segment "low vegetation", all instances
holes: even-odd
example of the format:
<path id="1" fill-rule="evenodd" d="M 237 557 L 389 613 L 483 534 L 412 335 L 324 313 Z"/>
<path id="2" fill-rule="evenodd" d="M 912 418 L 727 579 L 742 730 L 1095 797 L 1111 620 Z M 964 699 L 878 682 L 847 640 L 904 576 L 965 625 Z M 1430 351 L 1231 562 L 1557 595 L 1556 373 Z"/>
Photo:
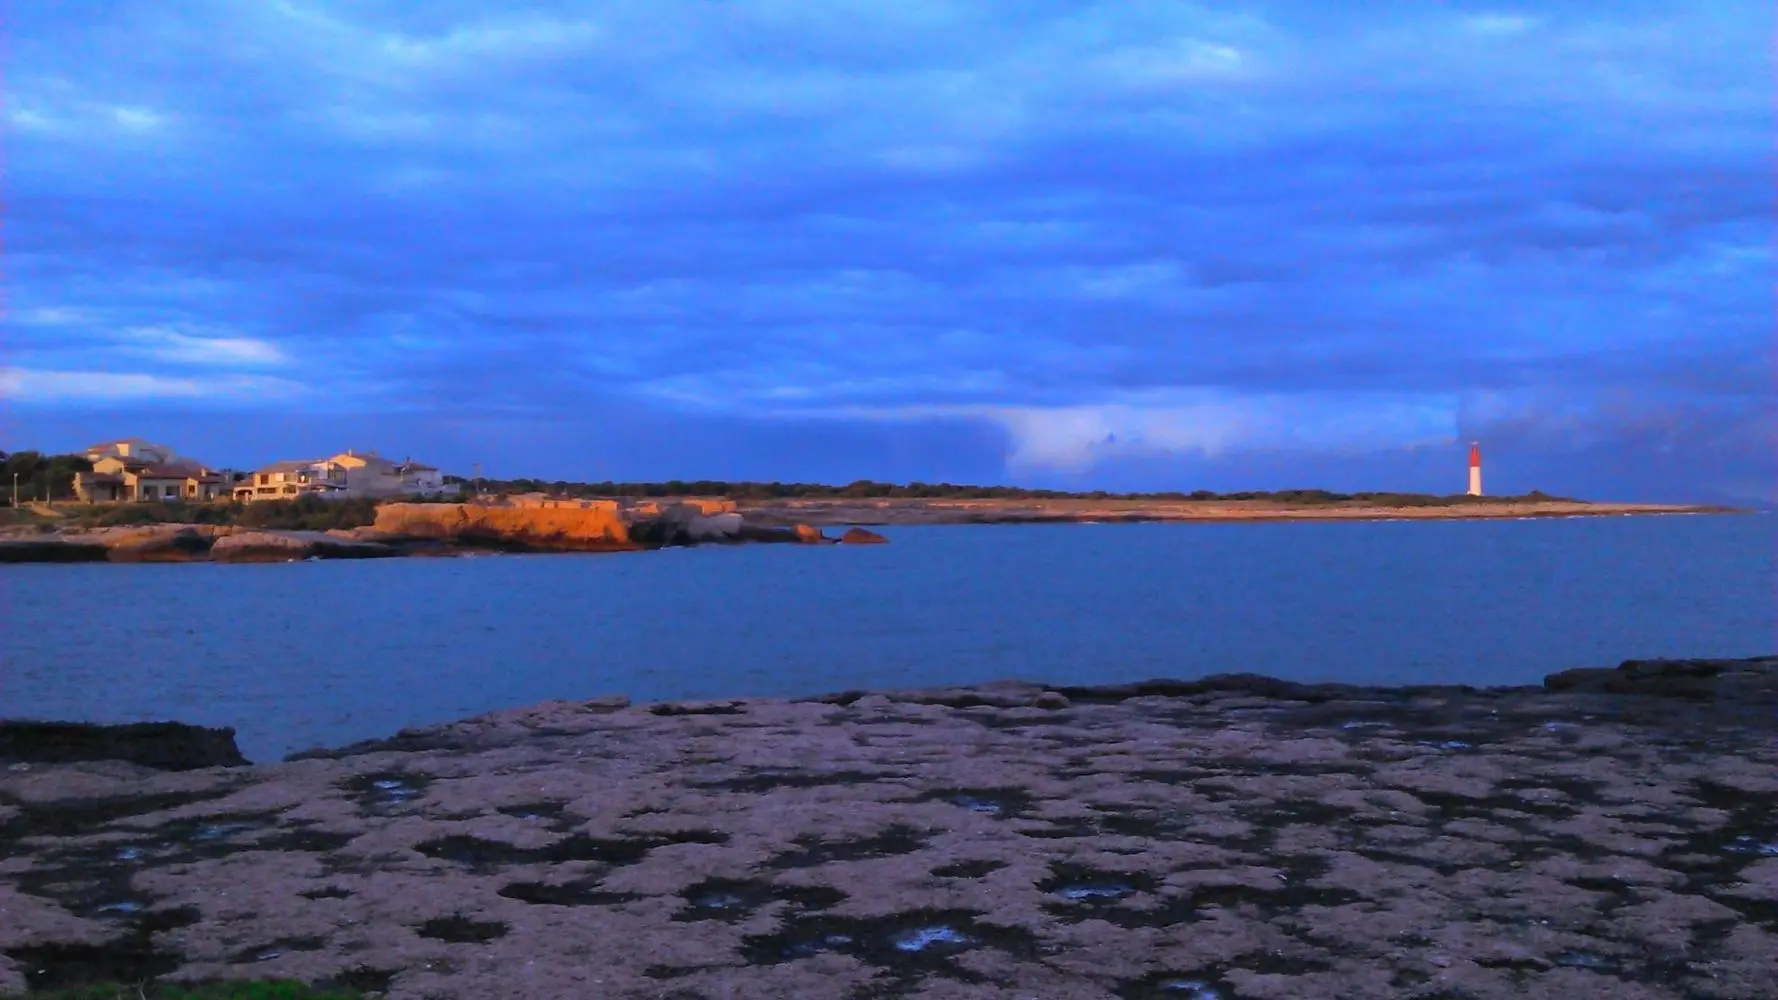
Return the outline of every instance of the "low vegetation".
<path id="1" fill-rule="evenodd" d="M 96 506 L 85 509 L 76 519 L 82 527 L 106 527 L 170 523 L 222 525 L 279 530 L 307 530 L 318 531 L 368 526 L 374 522 L 377 501 L 366 498 L 331 500 L 311 496 L 285 500 L 266 500 L 248 504 L 233 502 L 201 503 L 165 503 L 149 502 Z"/>
<path id="2" fill-rule="evenodd" d="M 704 496 L 754 500 L 831 498 L 874 499 L 880 498 L 947 499 L 1058 500 L 1062 499 L 1224 502 L 1231 501 L 1265 501 L 1296 506 L 1351 504 L 1399 507 L 1449 506 L 1480 503 L 1551 501 L 1562 499 L 1536 491 L 1520 496 L 1437 495 L 1387 492 L 1338 493 L 1319 489 L 1217 493 L 1209 490 L 1119 493 L 1102 491 L 1074 492 L 999 486 L 911 483 L 903 485 L 863 480 L 842 486 L 781 482 L 671 481 L 653 483 L 577 482 L 518 479 L 479 481 L 480 491 L 494 493 L 521 493 L 536 492 L 581 497 L 645 497 Z"/>

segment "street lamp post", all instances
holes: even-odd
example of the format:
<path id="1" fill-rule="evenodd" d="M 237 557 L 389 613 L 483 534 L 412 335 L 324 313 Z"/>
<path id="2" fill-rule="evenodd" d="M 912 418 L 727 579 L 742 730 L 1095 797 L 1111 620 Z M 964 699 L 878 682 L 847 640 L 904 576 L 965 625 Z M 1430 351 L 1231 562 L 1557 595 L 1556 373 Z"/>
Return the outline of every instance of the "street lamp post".
<path id="1" fill-rule="evenodd" d="M 18 495 L 19 473 L 15 471 L 13 475 L 12 498 L 12 507 L 16 510 L 18 507 Z"/>

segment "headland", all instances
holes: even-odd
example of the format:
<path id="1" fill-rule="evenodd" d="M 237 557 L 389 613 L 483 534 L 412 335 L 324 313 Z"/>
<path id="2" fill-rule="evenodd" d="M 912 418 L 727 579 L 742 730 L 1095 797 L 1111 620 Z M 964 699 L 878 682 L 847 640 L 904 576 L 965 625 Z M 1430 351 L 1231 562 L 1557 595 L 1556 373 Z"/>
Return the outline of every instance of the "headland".
<path id="1" fill-rule="evenodd" d="M 471 503 L 385 502 L 370 505 L 368 518 L 349 527 L 295 528 L 201 520 L 225 508 L 180 505 L 155 508 L 173 520 L 105 524 L 106 517 L 149 511 L 128 505 L 109 508 L 95 524 L 73 518 L 46 519 L 0 527 L 0 562 L 265 562 L 450 555 L 484 552 L 620 552 L 699 544 L 881 542 L 886 539 L 858 526 L 986 524 L 1507 519 L 1733 513 L 1733 507 L 1592 502 L 1544 497 L 1426 497 L 1388 494 L 1345 497 L 1311 490 L 1293 493 L 1210 498 L 1050 496 L 1029 492 L 1011 496 L 741 496 L 585 497 L 536 494 L 489 497 Z M 853 527 L 838 539 L 825 536 L 823 527 Z"/>
<path id="2" fill-rule="evenodd" d="M 1308 503 L 1283 499 L 1229 499 L 1193 500 L 1113 498 L 965 498 L 825 498 L 741 499 L 739 507 L 747 517 L 763 524 L 805 523 L 820 526 L 844 524 L 887 525 L 1029 523 L 1239 521 L 1453 520 L 1731 513 L 1735 509 L 1721 506 L 1591 502 L 1565 499 L 1464 498 L 1435 503 L 1350 499 Z"/>
<path id="3" fill-rule="evenodd" d="M 1448 997 L 1766 998 L 1778 979 L 1778 660 L 1646 661 L 1553 675 L 1537 688 L 1308 686 L 1246 675 L 1101 687 L 988 686 L 815 698 L 631 705 L 623 698 L 547 703 L 262 765 L 235 767 L 213 732 L 194 734 L 191 760 L 178 762 L 164 730 L 81 741 L 65 731 L 40 755 L 0 738 L 0 895 L 0 993 L 85 983 L 284 977 L 343 984 L 404 1000 L 838 997 L 1363 1000 Z M 148 744 L 162 771 L 124 761 L 76 761 L 82 744 L 125 756 Z"/>

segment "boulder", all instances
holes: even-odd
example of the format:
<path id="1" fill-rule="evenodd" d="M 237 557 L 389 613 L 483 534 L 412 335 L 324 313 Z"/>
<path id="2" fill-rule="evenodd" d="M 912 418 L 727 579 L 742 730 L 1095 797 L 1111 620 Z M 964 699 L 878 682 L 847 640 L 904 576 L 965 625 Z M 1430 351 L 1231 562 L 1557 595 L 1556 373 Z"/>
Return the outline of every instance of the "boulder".
<path id="1" fill-rule="evenodd" d="M 1572 669 L 1547 676 L 1543 684 L 1547 690 L 1573 693 L 1630 694 L 1672 698 L 1705 699 L 1720 697 L 1763 697 L 1778 693 L 1778 664 L 1770 657 L 1745 659 L 1676 659 L 1628 660 L 1615 669 L 1601 668 Z"/>
<path id="2" fill-rule="evenodd" d="M 102 562 L 108 560 L 109 554 L 105 545 L 92 541 L 58 537 L 0 539 L 0 563 L 81 562 Z"/>
<path id="3" fill-rule="evenodd" d="M 879 533 L 860 527 L 854 527 L 843 534 L 840 539 L 841 544 L 880 544 L 887 543 L 888 539 Z"/>
<path id="4" fill-rule="evenodd" d="M 399 503 L 379 505 L 374 528 L 381 537 L 434 540 L 516 551 L 624 551 L 645 547 L 632 533 L 630 521 L 617 501 L 585 501 L 575 506 L 484 506 L 475 504 Z"/>
<path id="5" fill-rule="evenodd" d="M 117 530 L 100 537 L 109 550 L 109 560 L 116 562 L 186 562 L 204 559 L 213 544 L 213 533 L 202 530 L 197 526 L 177 524 L 164 524 Z"/>
<path id="6" fill-rule="evenodd" d="M 234 741 L 234 728 L 208 728 L 173 722 L 162 722 L 113 725 L 48 721 L 0 721 L 0 761 L 26 763 L 61 763 L 118 759 L 147 767 L 172 771 L 248 765 Z"/>
<path id="7" fill-rule="evenodd" d="M 737 512 L 729 511 L 694 515 L 687 523 L 684 530 L 689 539 L 694 542 L 711 541 L 732 541 L 740 538 L 743 517 Z"/>
<path id="8" fill-rule="evenodd" d="M 273 531 L 242 531 L 217 539 L 210 549 L 212 561 L 228 563 L 282 562 L 314 558 L 328 559 L 375 558 L 399 555 L 398 551 L 389 545 L 345 539 L 322 532 L 304 531 L 277 532 Z"/>

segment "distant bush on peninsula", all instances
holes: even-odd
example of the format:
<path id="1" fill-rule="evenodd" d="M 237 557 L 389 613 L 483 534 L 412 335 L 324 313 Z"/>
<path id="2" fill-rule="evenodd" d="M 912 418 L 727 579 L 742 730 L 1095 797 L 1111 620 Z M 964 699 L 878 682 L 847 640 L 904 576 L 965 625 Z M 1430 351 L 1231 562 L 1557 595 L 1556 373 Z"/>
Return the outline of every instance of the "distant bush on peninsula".
<path id="1" fill-rule="evenodd" d="M 88 528 L 172 523 L 224 525 L 263 529 L 324 531 L 368 526 L 374 522 L 377 501 L 364 498 L 329 500 L 313 496 L 290 499 L 265 500 L 249 504 L 231 502 L 209 503 L 179 503 L 140 502 L 94 507 L 78 519 Z"/>
<path id="2" fill-rule="evenodd" d="M 1535 491 L 1517 496 L 1438 495 L 1388 492 L 1339 493 L 1317 489 L 1217 493 L 1208 490 L 1116 493 L 1104 491 L 1074 492 L 1013 487 L 920 483 L 896 484 L 861 480 L 842 486 L 806 483 L 702 481 L 674 480 L 654 483 L 574 482 L 531 479 L 469 481 L 449 476 L 446 481 L 466 483 L 487 493 L 541 493 L 579 497 L 632 497 L 711 496 L 755 501 L 780 499 L 853 498 L 1052 500 L 1068 499 L 1178 501 L 1262 501 L 1299 506 L 1350 504 L 1395 507 L 1443 506 L 1482 503 L 1557 501 L 1565 499 Z"/>

